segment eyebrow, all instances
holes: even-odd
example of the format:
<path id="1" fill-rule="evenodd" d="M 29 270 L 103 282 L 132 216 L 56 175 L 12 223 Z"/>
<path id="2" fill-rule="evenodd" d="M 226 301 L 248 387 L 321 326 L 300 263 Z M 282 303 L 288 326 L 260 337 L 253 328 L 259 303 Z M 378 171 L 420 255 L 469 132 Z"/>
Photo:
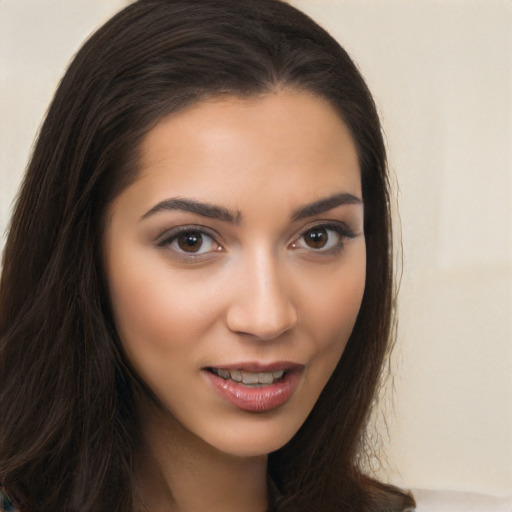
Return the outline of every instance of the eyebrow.
<path id="1" fill-rule="evenodd" d="M 339 193 L 318 200 L 302 207 L 295 211 L 292 217 L 293 221 L 299 220 L 317 215 L 331 210 L 340 206 L 347 205 L 362 204 L 363 202 L 361 198 L 349 193 Z"/>
<path id="2" fill-rule="evenodd" d="M 162 201 L 153 207 L 140 218 L 141 221 L 159 212 L 166 211 L 181 210 L 197 214 L 205 217 L 235 224 L 239 222 L 242 214 L 238 211 L 233 213 L 227 209 L 222 207 L 190 199 L 178 198 L 173 198 Z"/>
<path id="3" fill-rule="evenodd" d="M 141 221 L 159 212 L 180 210 L 197 214 L 209 218 L 235 224 L 239 223 L 242 217 L 240 210 L 233 212 L 223 207 L 191 199 L 179 198 L 172 198 L 160 202 L 153 207 L 140 218 Z M 314 216 L 344 205 L 363 204 L 362 199 L 350 193 L 339 193 L 318 200 L 301 207 L 292 214 L 292 221 L 295 221 Z"/>

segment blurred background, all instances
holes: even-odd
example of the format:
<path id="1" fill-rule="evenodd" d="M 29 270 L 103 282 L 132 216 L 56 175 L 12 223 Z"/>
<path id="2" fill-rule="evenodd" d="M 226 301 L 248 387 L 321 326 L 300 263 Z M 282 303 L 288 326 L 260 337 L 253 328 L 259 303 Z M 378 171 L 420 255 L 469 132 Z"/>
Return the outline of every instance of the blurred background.
<path id="1" fill-rule="evenodd" d="M 399 303 L 398 341 L 392 360 L 393 379 L 390 383 L 384 411 L 388 429 L 377 419 L 376 424 L 382 435 L 387 461 L 379 471 L 389 480 L 405 487 L 467 491 L 503 496 L 512 496 L 512 0 L 297 0 L 290 2 L 311 15 L 340 41 L 361 69 L 376 99 L 382 118 L 398 207 L 395 211 L 397 239 L 403 246 L 402 276 Z M 37 130 L 57 84 L 73 54 L 92 30 L 129 2 L 120 0 L 0 0 L 0 229 L 2 250 L 11 209 Z"/>

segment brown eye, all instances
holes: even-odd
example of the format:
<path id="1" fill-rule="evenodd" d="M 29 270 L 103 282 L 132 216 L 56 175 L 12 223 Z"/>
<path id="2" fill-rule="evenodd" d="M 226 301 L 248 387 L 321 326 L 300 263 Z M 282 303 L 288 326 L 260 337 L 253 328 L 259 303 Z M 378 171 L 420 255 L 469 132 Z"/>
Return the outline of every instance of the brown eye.
<path id="1" fill-rule="evenodd" d="M 329 223 L 314 226 L 304 232 L 291 244 L 291 248 L 295 249 L 306 250 L 322 254 L 333 254 L 344 248 L 344 240 L 348 238 L 355 238 L 355 234 L 342 223 Z"/>
<path id="2" fill-rule="evenodd" d="M 168 249 L 173 254 L 183 258 L 200 256 L 209 253 L 222 251 L 222 247 L 213 236 L 204 231 L 195 229 L 190 229 L 187 227 L 179 227 L 168 232 L 157 244 L 160 247 Z"/>
<path id="3" fill-rule="evenodd" d="M 180 258 L 189 259 L 201 256 L 205 256 L 209 253 L 222 252 L 222 245 L 217 242 L 215 236 L 201 229 L 197 229 L 193 226 L 180 226 L 167 232 L 157 243 L 158 247 L 164 248 L 174 256 Z"/>
<path id="4" fill-rule="evenodd" d="M 320 249 L 325 247 L 329 239 L 327 229 L 320 227 L 309 230 L 303 236 L 305 244 L 309 247 L 315 249 Z"/>
<path id="5" fill-rule="evenodd" d="M 178 246 L 182 251 L 192 253 L 199 252 L 203 244 L 203 237 L 201 233 L 197 232 L 188 232 L 182 234 L 177 237 L 176 241 Z"/>

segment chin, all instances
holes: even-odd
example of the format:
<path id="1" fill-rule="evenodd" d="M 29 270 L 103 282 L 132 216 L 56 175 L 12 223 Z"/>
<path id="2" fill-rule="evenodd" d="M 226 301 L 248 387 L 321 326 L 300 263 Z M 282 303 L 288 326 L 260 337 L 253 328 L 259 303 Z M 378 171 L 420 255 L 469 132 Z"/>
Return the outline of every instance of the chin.
<path id="1" fill-rule="evenodd" d="M 252 414 L 244 421 L 233 424 L 228 428 L 222 428 L 200 434 L 203 441 L 222 452 L 237 457 L 254 457 L 265 456 L 283 447 L 293 438 L 304 421 L 276 421 L 272 414 Z"/>

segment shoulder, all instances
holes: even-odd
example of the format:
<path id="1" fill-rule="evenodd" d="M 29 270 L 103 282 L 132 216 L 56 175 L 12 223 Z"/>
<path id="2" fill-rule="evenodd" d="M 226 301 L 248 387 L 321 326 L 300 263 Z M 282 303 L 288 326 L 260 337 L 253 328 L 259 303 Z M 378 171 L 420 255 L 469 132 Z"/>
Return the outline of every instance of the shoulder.
<path id="1" fill-rule="evenodd" d="M 0 489 L 0 512 L 17 512 L 17 510 L 14 506 L 12 502 L 7 495 L 5 491 L 1 486 Z"/>

